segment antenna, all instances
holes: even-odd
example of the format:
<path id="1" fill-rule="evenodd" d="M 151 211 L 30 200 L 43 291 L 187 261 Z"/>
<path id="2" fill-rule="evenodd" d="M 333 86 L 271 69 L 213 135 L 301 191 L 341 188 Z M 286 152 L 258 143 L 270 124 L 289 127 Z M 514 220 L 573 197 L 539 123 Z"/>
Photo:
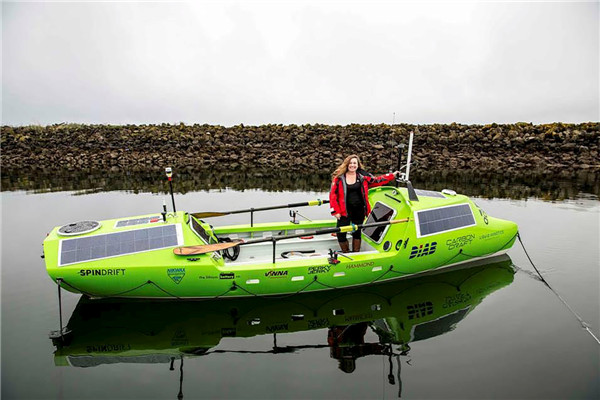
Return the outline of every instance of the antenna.
<path id="1" fill-rule="evenodd" d="M 173 173 L 171 167 L 167 167 L 166 169 L 165 167 L 165 173 L 169 183 L 170 192 L 172 201 L 173 208 L 173 212 L 176 213 L 175 202 L 173 193 L 172 178 Z"/>
<path id="2" fill-rule="evenodd" d="M 409 141 L 408 155 L 406 171 L 406 178 L 405 178 L 408 182 L 409 178 L 410 169 L 412 152 L 413 137 L 414 135 L 413 131 L 411 131 Z"/>

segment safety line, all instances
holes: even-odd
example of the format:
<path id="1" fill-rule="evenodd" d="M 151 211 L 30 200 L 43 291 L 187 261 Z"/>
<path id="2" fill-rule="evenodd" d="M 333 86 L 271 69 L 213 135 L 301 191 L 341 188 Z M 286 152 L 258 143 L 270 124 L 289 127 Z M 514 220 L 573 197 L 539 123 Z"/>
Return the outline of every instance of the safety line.
<path id="1" fill-rule="evenodd" d="M 518 239 L 527 257 L 542 281 L 561 301 L 568 309 L 579 321 L 582 327 L 594 338 L 596 342 L 600 345 L 600 341 L 596 335 L 592 332 L 589 326 L 569 305 L 550 285 L 544 278 L 531 259 L 522 241 L 519 233 L 517 233 Z"/>

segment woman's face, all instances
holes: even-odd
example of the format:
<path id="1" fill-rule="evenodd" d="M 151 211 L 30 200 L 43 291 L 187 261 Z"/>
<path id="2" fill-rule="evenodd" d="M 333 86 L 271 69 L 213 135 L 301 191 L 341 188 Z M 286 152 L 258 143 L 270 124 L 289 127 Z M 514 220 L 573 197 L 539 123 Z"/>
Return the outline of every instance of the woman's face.
<path id="1" fill-rule="evenodd" d="M 349 163 L 348 166 L 348 171 L 353 172 L 355 172 L 358 168 L 358 162 L 357 158 L 352 158 Z"/>

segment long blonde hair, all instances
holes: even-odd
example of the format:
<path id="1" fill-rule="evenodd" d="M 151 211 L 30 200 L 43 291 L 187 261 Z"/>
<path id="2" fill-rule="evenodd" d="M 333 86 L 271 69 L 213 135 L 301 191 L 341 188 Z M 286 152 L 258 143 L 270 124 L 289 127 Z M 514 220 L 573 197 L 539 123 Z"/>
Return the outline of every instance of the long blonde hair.
<path id="1" fill-rule="evenodd" d="M 347 156 L 344 160 L 337 168 L 333 173 L 332 176 L 332 181 L 340 177 L 346 173 L 348 169 L 348 166 L 350 162 L 353 158 L 356 158 L 358 162 L 358 169 L 364 169 L 364 167 L 358 155 L 354 154 Z"/>

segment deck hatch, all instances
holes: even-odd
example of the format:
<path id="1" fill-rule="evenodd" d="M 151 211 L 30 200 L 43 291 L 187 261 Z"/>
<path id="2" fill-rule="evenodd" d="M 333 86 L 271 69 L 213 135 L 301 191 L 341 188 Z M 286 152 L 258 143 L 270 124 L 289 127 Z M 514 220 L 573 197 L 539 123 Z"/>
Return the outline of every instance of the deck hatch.
<path id="1" fill-rule="evenodd" d="M 65 239 L 60 241 L 60 253 L 59 266 L 88 261 L 159 249 L 181 245 L 183 242 L 178 225 L 171 224 L 156 227 L 82 237 L 71 239 Z"/>
<path id="2" fill-rule="evenodd" d="M 450 231 L 470 226 L 476 225 L 472 211 L 469 204 L 456 205 L 420 211 L 416 212 L 417 225 L 418 229 L 418 237 L 422 237 L 442 232 Z"/>

